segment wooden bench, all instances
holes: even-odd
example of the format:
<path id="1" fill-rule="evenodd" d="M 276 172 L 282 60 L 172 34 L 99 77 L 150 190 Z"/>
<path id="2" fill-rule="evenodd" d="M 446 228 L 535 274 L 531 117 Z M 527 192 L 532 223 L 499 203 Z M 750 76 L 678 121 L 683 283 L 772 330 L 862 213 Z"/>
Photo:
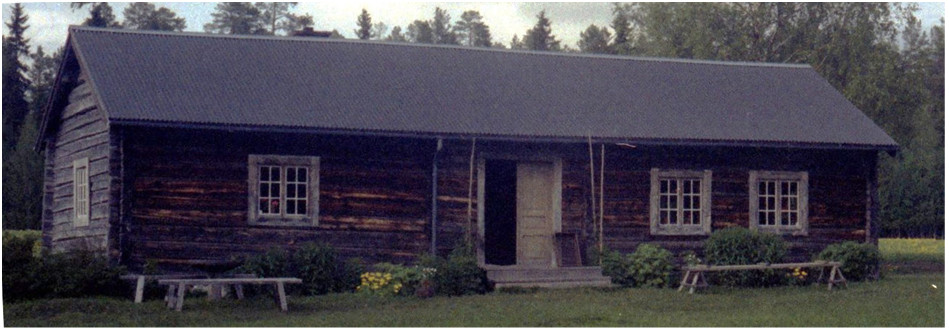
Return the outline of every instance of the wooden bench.
<path id="1" fill-rule="evenodd" d="M 729 271 L 752 270 L 781 269 L 806 268 L 820 268 L 821 272 L 817 282 L 823 281 L 825 268 L 831 268 L 828 279 L 828 290 L 832 290 L 833 286 L 843 284 L 846 288 L 847 282 L 840 269 L 841 263 L 829 261 L 813 261 L 815 262 L 794 263 L 762 264 L 746 265 L 697 265 L 684 267 L 685 274 L 677 291 L 681 291 L 688 286 L 690 294 L 694 293 L 695 289 L 709 287 L 704 276 L 704 272 Z"/>
<path id="2" fill-rule="evenodd" d="M 220 294 L 219 290 L 225 286 L 236 286 L 239 300 L 243 297 L 241 287 L 244 285 L 274 285 L 276 290 L 275 299 L 279 305 L 282 311 L 288 311 L 287 300 L 285 290 L 285 284 L 298 284 L 303 282 L 298 278 L 213 278 L 211 279 L 167 279 L 158 281 L 160 285 L 168 285 L 168 291 L 165 298 L 168 308 L 174 308 L 177 312 L 182 310 L 186 290 L 188 286 L 204 285 L 212 287 L 208 297 L 213 299 Z"/>
<path id="3" fill-rule="evenodd" d="M 203 274 L 177 274 L 155 275 L 147 275 L 132 274 L 120 276 L 120 279 L 127 281 L 134 281 L 136 285 L 134 296 L 134 303 L 140 303 L 143 301 L 145 282 L 152 280 L 177 279 L 183 279 L 205 277 Z"/>

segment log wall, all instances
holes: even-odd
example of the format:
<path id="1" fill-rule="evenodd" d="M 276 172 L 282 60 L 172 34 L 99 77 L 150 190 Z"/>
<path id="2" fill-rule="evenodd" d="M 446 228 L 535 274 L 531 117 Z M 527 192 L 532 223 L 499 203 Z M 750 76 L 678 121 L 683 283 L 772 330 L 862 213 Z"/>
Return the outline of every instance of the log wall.
<path id="1" fill-rule="evenodd" d="M 171 266 L 259 253 L 273 247 L 296 247 L 312 240 L 331 244 L 345 257 L 360 257 L 366 262 L 409 262 L 431 249 L 431 176 L 435 139 L 422 139 L 232 132 L 202 130 L 125 128 L 119 134 L 125 179 L 123 235 L 127 264 L 135 268 L 151 260 Z M 649 169 L 713 170 L 712 197 L 712 230 L 733 226 L 748 227 L 748 170 L 809 171 L 809 235 L 784 237 L 791 243 L 793 260 L 804 260 L 833 241 L 866 240 L 867 188 L 875 152 L 737 148 L 697 148 L 625 147 L 606 145 L 605 186 L 605 246 L 628 253 L 644 242 L 660 244 L 678 254 L 689 249 L 701 254 L 701 243 L 708 236 L 654 236 L 649 234 Z M 247 219 L 247 158 L 249 154 L 309 155 L 321 157 L 318 227 L 249 225 Z M 470 237 L 477 245 L 477 170 L 473 182 L 469 179 L 471 140 L 446 140 L 438 156 L 437 251 L 444 255 Z M 587 144 L 539 144 L 478 142 L 475 158 L 485 155 L 554 155 L 562 158 L 562 230 L 582 235 L 584 248 L 597 245 L 590 201 L 590 165 Z M 596 149 L 596 175 L 599 181 L 599 145 Z M 472 201 L 469 214 L 469 193 Z"/>
<path id="2" fill-rule="evenodd" d="M 113 160 L 108 123 L 94 96 L 92 86 L 80 78 L 79 83 L 69 92 L 66 105 L 57 118 L 49 119 L 55 122 L 59 129 L 52 135 L 46 138 L 46 161 L 44 175 L 44 199 L 42 217 L 44 244 L 56 252 L 65 250 L 84 249 L 105 253 L 110 250 L 109 244 L 110 216 L 118 210 L 112 200 L 114 176 Z M 88 226 L 74 226 L 73 175 L 73 161 L 88 157 L 89 165 L 90 217 Z"/>
<path id="3" fill-rule="evenodd" d="M 321 241 L 334 246 L 343 258 L 358 257 L 367 262 L 408 262 L 429 249 L 429 236 L 431 152 L 435 146 L 428 141 L 279 134 L 230 133 L 219 131 L 136 129 L 125 130 L 124 142 L 126 181 L 131 185 L 128 195 L 128 264 L 136 269 L 148 260 L 171 266 L 225 259 L 263 252 L 272 247 L 294 248 L 311 241 Z M 249 154 L 303 155 L 320 157 L 319 225 L 314 227 L 298 226 L 249 225 L 247 217 L 248 172 L 247 163 Z"/>

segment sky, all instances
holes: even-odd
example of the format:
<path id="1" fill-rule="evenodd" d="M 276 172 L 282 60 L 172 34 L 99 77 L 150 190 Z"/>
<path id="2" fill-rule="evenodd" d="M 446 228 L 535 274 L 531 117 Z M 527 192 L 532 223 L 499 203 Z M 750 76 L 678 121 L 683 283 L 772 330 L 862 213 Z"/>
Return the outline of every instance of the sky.
<path id="1" fill-rule="evenodd" d="M 467 10 L 475 10 L 480 12 L 485 23 L 490 27 L 494 41 L 507 45 L 515 34 L 522 38 L 526 31 L 536 23 L 536 15 L 542 10 L 546 10 L 546 15 L 552 22 L 553 34 L 565 44 L 576 49 L 581 31 L 590 25 L 608 26 L 612 18 L 611 3 L 597 2 L 546 3 L 540 2 L 492 2 L 488 3 L 434 2 L 335 1 L 331 2 L 302 2 L 292 11 L 299 14 L 311 14 L 314 18 L 316 30 L 337 30 L 347 38 L 355 38 L 356 18 L 364 7 L 370 13 L 373 23 L 384 22 L 390 29 L 395 26 L 405 27 L 416 19 L 431 19 L 437 6 L 446 9 L 454 22 Z M 72 9 L 69 3 L 41 2 L 29 2 L 24 4 L 30 27 L 26 33 L 34 50 L 38 44 L 48 53 L 64 45 L 68 26 L 80 24 L 88 15 L 88 8 Z M 216 2 L 155 2 L 156 6 L 168 7 L 187 22 L 186 31 L 202 32 L 204 24 L 209 22 Z M 920 3 L 920 10 L 917 14 L 926 30 L 944 16 L 945 6 L 943 2 Z M 118 22 L 123 20 L 122 12 L 128 3 L 124 2 L 110 3 Z M 8 21 L 11 3 L 4 0 L 2 8 L 3 21 Z M 3 34 L 8 32 L 4 27 Z"/>

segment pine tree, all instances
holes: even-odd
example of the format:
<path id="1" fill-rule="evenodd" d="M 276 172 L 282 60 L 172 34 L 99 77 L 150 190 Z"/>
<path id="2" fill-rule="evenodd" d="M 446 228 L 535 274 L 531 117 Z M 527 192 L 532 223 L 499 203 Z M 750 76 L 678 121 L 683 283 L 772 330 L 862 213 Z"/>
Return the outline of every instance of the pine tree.
<path id="1" fill-rule="evenodd" d="M 388 26 L 382 22 L 377 23 L 373 24 L 370 34 L 370 39 L 377 40 L 382 40 L 388 31 Z"/>
<path id="2" fill-rule="evenodd" d="M 88 4 L 91 4 L 90 11 L 89 10 L 90 16 L 81 24 L 85 26 L 98 27 L 119 28 L 123 27 L 115 19 L 115 17 L 112 11 L 112 7 L 106 2 L 75 2 L 71 4 L 71 8 L 76 9 L 81 8 Z"/>
<path id="3" fill-rule="evenodd" d="M 453 29 L 463 45 L 479 47 L 492 47 L 490 28 L 482 21 L 482 17 L 478 11 L 469 10 L 464 12 L 461 16 L 461 20 L 457 21 Z"/>
<path id="4" fill-rule="evenodd" d="M 212 14 L 212 21 L 204 25 L 204 30 L 209 33 L 230 34 L 234 35 L 243 34 L 265 34 L 269 32 L 263 27 L 261 15 L 259 9 L 249 2 L 225 2 L 216 4 L 215 10 Z"/>
<path id="5" fill-rule="evenodd" d="M 557 51 L 561 50 L 560 43 L 552 33 L 550 20 L 546 16 L 545 11 L 541 11 L 537 16 L 538 21 L 533 28 L 528 30 L 525 35 L 524 40 L 525 47 L 530 50 L 541 51 Z"/>
<path id="6" fill-rule="evenodd" d="M 260 13 L 261 25 L 266 29 L 266 33 L 272 35 L 276 35 L 278 31 L 282 30 L 287 34 L 295 30 L 288 29 L 288 20 L 290 20 L 290 10 L 298 4 L 295 2 L 258 2 L 254 4 Z"/>
<path id="7" fill-rule="evenodd" d="M 409 41 L 416 43 L 422 43 L 435 44 L 435 39 L 434 34 L 431 26 L 428 21 L 416 20 L 408 26 L 406 35 Z"/>
<path id="8" fill-rule="evenodd" d="M 124 20 L 122 24 L 124 28 L 143 30 L 176 31 L 183 31 L 187 26 L 184 17 L 177 17 L 176 13 L 165 7 L 156 8 L 153 4 L 146 2 L 132 2 L 123 11 Z"/>
<path id="9" fill-rule="evenodd" d="M 433 32 L 434 39 L 434 43 L 440 44 L 459 45 L 458 36 L 451 30 L 451 18 L 447 11 L 436 6 L 434 17 L 430 24 Z"/>
<path id="10" fill-rule="evenodd" d="M 21 4 L 17 3 L 11 7 L 10 21 L 6 25 L 11 33 L 3 39 L 2 62 L 2 98 L 3 132 L 2 136 L 3 142 L 3 152 L 10 152 L 17 144 L 19 133 L 29 111 L 29 104 L 26 98 L 26 94 L 30 86 L 25 74 L 27 68 L 20 60 L 21 56 L 29 56 L 29 40 L 23 36 L 28 27 L 27 23 L 28 19 Z"/>
<path id="11" fill-rule="evenodd" d="M 611 24 L 615 34 L 614 35 L 612 43 L 610 45 L 613 54 L 630 55 L 631 51 L 631 41 L 630 39 L 632 31 L 632 25 L 625 13 L 618 4 L 615 5 L 613 10 L 614 18 Z"/>
<path id="12" fill-rule="evenodd" d="M 526 48 L 524 44 L 519 38 L 515 33 L 510 42 L 510 49 L 524 49 Z"/>
<path id="13" fill-rule="evenodd" d="M 357 18 L 357 25 L 358 29 L 355 29 L 354 32 L 358 39 L 364 40 L 368 40 L 371 36 L 372 24 L 371 16 L 366 9 L 362 9 L 361 14 Z"/>
<path id="14" fill-rule="evenodd" d="M 385 41 L 402 42 L 406 42 L 408 41 L 405 35 L 402 34 L 402 30 L 400 26 L 396 26 L 391 29 L 390 35 L 386 37 Z"/>
<path id="15" fill-rule="evenodd" d="M 581 52 L 588 53 L 594 53 L 607 54 L 612 52 L 609 42 L 610 40 L 610 32 L 606 27 L 600 28 L 595 25 L 591 24 L 585 31 L 581 33 L 581 38 L 578 42 L 578 46 Z"/>
<path id="16" fill-rule="evenodd" d="M 291 34 L 295 31 L 299 31 L 309 27 L 311 27 L 315 24 L 313 16 L 309 14 L 305 14 L 299 15 L 291 13 L 288 13 L 285 22 L 277 28 L 284 30 L 287 34 Z"/>

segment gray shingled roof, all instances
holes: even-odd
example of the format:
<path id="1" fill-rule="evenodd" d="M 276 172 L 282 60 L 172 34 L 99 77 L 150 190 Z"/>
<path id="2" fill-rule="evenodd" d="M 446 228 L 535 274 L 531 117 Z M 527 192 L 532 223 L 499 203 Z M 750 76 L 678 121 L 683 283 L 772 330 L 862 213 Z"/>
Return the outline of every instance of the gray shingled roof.
<path id="1" fill-rule="evenodd" d="M 571 139 L 599 138 L 653 141 L 823 145 L 891 149 L 897 144 L 809 66 L 676 60 L 510 51 L 305 38 L 227 36 L 186 33 L 158 33 L 71 27 L 71 40 L 111 122 L 345 130 L 432 135 L 463 135 Z"/>

